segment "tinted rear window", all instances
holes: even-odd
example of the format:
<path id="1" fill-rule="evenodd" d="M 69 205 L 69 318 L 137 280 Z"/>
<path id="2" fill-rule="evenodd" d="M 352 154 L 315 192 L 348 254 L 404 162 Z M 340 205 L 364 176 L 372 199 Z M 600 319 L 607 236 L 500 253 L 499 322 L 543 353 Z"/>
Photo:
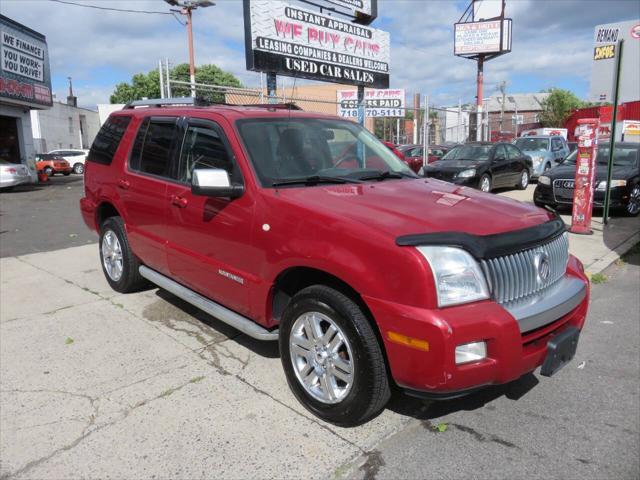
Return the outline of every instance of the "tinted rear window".
<path id="1" fill-rule="evenodd" d="M 132 170 L 157 176 L 166 177 L 171 177 L 171 161 L 172 149 L 176 138 L 177 132 L 176 118 L 168 117 L 157 117 L 149 119 L 144 120 L 139 129 L 133 147 L 129 165 Z"/>
<path id="2" fill-rule="evenodd" d="M 101 128 L 94 141 L 87 159 L 90 161 L 106 165 L 110 165 L 121 140 L 129 124 L 131 117 L 127 116 L 115 116 L 109 118 Z"/>

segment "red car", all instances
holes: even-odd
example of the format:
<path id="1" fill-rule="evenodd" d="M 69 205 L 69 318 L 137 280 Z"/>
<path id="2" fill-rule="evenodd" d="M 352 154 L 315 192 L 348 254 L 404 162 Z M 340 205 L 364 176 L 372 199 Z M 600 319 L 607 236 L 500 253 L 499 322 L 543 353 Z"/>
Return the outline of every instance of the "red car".
<path id="1" fill-rule="evenodd" d="M 57 173 L 60 173 L 66 176 L 70 175 L 73 169 L 69 163 L 63 158 L 58 155 L 52 154 L 36 154 L 36 168 L 38 172 L 44 172 L 50 177 Z"/>
<path id="2" fill-rule="evenodd" d="M 453 398 L 487 386 L 509 382 L 542 366 L 541 375 L 552 375 L 573 358 L 588 309 L 589 284 L 579 261 L 569 254 L 566 228 L 561 219 L 545 209 L 436 180 L 418 177 L 369 132 L 353 122 L 336 117 L 275 106 L 160 107 L 166 100 L 136 102 L 111 115 L 97 136 L 86 162 L 85 195 L 79 203 L 85 223 L 98 232 L 100 261 L 108 283 L 118 292 L 135 291 L 150 281 L 258 340 L 279 340 L 281 360 L 291 390 L 305 407 L 324 420 L 340 425 L 358 425 L 384 409 L 393 383 L 414 395 L 432 398 Z"/>
<path id="3" fill-rule="evenodd" d="M 419 173 L 423 166 L 424 160 L 423 156 L 424 148 L 422 145 L 401 145 L 397 147 L 397 151 L 401 154 L 401 158 L 415 173 Z M 429 164 L 437 161 L 443 157 L 451 148 L 447 146 L 433 145 L 429 147 L 428 162 Z"/>

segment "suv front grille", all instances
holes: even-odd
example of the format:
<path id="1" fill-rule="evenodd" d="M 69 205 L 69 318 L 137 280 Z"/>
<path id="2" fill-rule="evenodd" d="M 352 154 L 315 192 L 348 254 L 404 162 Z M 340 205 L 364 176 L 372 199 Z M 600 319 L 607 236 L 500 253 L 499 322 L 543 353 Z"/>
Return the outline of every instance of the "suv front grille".
<path id="1" fill-rule="evenodd" d="M 550 242 L 527 250 L 504 256 L 481 261 L 481 265 L 485 274 L 494 300 L 501 304 L 524 298 L 550 286 L 562 278 L 565 274 L 568 261 L 568 235 L 564 233 Z M 546 266 L 540 266 L 542 259 L 546 260 Z M 548 275 L 544 275 L 547 266 L 549 267 Z"/>

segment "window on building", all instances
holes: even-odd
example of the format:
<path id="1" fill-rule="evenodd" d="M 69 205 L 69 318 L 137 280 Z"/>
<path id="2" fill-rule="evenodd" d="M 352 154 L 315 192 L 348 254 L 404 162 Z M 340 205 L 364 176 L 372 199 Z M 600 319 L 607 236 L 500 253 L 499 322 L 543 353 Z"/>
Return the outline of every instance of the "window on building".
<path id="1" fill-rule="evenodd" d="M 73 118 L 74 117 L 68 117 L 68 126 L 69 132 L 70 134 L 74 133 Z"/>

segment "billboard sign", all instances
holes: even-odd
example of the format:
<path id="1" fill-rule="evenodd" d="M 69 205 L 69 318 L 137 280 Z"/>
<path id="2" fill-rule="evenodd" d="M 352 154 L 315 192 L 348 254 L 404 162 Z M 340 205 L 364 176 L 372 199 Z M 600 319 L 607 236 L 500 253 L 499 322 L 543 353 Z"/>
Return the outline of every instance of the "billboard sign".
<path id="1" fill-rule="evenodd" d="M 276 0 L 244 0 L 245 42 L 246 63 L 248 70 L 277 73 L 281 75 L 376 88 L 388 88 L 390 67 L 390 37 L 388 32 L 340 20 Z"/>
<path id="2" fill-rule="evenodd" d="M 48 53 L 46 40 L 44 36 L 0 14 L 0 99 L 5 102 L 34 107 L 48 107 L 52 105 L 51 84 Z"/>
<path id="3" fill-rule="evenodd" d="M 335 5 L 348 12 L 361 23 L 369 25 L 377 16 L 377 0 L 326 0 L 327 2 Z"/>
<path id="4" fill-rule="evenodd" d="M 468 55 L 473 55 L 499 53 L 505 53 L 511 50 L 511 19 L 472 22 L 456 23 L 454 26 L 454 54 L 463 56 Z"/>
<path id="5" fill-rule="evenodd" d="M 368 117 L 404 117 L 405 113 L 405 89 L 365 89 L 365 115 Z M 358 119 L 358 111 L 357 90 L 337 90 L 338 111 L 337 114 L 343 117 Z"/>

